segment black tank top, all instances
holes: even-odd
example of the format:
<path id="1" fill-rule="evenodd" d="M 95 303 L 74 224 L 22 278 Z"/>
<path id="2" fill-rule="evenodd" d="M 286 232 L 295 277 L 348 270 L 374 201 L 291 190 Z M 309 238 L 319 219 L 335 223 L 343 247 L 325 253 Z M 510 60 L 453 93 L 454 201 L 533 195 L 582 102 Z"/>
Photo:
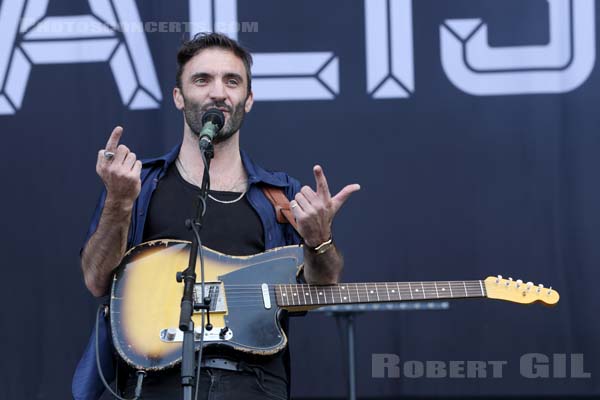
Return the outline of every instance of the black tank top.
<path id="1" fill-rule="evenodd" d="M 255 254 L 265 251 L 263 226 L 258 215 L 249 202 L 245 194 L 241 199 L 230 204 L 225 204 L 215 201 L 209 197 L 207 201 L 207 209 L 203 219 L 203 225 L 200 233 L 203 246 L 207 247 L 225 254 L 238 256 Z M 164 177 L 159 181 L 158 186 L 152 196 L 143 235 L 143 241 L 159 239 L 175 239 L 192 241 L 192 232 L 185 227 L 185 220 L 196 216 L 196 206 L 200 189 L 184 180 L 174 163 L 168 169 Z M 242 193 L 230 192 L 210 191 L 211 196 L 221 201 L 232 201 L 240 197 Z"/>

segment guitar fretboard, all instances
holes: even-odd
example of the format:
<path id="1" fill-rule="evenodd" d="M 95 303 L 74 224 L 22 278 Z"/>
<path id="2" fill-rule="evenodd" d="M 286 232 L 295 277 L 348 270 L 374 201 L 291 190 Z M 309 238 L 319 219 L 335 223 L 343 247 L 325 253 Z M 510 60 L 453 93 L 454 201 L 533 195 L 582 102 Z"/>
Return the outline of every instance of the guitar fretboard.
<path id="1" fill-rule="evenodd" d="M 326 286 L 302 284 L 281 284 L 275 285 L 275 291 L 277 303 L 280 307 L 293 306 L 334 305 L 340 304 L 393 302 L 421 300 L 486 297 L 485 287 L 482 280 L 474 281 L 445 281 L 411 282 L 356 283 L 346 283 Z"/>

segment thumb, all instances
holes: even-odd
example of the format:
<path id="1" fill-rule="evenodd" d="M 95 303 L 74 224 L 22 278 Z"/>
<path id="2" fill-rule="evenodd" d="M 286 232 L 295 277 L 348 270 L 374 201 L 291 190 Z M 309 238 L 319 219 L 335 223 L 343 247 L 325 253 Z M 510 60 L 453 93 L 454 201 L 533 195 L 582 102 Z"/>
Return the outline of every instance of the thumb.
<path id="1" fill-rule="evenodd" d="M 335 214 L 350 196 L 351 194 L 360 190 L 360 184 L 351 184 L 346 186 L 332 198 L 334 209 Z"/>

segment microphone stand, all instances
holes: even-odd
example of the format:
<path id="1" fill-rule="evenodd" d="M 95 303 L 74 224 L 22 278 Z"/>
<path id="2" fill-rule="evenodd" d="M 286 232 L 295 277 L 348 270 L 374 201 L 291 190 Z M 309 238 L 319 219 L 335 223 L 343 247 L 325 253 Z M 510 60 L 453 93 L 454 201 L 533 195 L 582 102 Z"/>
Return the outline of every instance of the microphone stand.
<path id="1" fill-rule="evenodd" d="M 204 171 L 200 194 L 199 194 L 195 220 L 186 220 L 186 226 L 193 231 L 188 268 L 182 272 L 178 272 L 176 278 L 178 282 L 184 282 L 184 288 L 181 306 L 179 328 L 183 333 L 181 379 L 183 390 L 184 400 L 192 400 L 192 390 L 194 386 L 195 368 L 195 344 L 194 340 L 195 332 L 192 317 L 193 310 L 200 310 L 207 315 L 206 330 L 212 329 L 210 322 L 210 297 L 205 295 L 204 266 L 202 253 L 200 250 L 201 272 L 201 291 L 203 300 L 202 304 L 194 303 L 194 292 L 196 281 L 195 265 L 200 248 L 200 238 L 199 231 L 202 227 L 202 220 L 206 210 L 206 201 L 210 187 L 210 179 L 209 172 L 210 162 L 214 156 L 214 148 L 211 142 L 207 140 L 200 140 L 200 150 L 204 165 Z M 200 343 L 202 347 L 205 327 L 201 326 L 200 333 Z M 202 348 L 200 347 L 198 362 L 198 368 L 200 368 Z"/>

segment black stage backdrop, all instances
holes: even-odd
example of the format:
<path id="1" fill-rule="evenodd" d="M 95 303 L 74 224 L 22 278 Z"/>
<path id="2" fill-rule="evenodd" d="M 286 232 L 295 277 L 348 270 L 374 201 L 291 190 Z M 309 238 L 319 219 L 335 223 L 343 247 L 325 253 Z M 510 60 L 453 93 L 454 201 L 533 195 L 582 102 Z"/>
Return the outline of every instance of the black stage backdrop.
<path id="1" fill-rule="evenodd" d="M 363 314 L 357 321 L 357 379 L 359 396 L 442 395 L 600 395 L 598 284 L 600 280 L 600 133 L 600 74 L 596 64 L 598 10 L 594 0 L 386 0 L 254 1 L 4 0 L 0 2 L 0 93 L 3 271 L 1 295 L 2 391 L 11 399 L 68 399 L 71 376 L 92 328 L 96 302 L 84 287 L 78 263 L 78 252 L 102 184 L 95 173 L 95 158 L 116 123 L 125 126 L 123 142 L 144 158 L 164 153 L 181 139 L 182 119 L 171 102 L 177 48 L 186 31 L 218 29 L 237 37 L 256 54 L 255 79 L 256 102 L 242 129 L 241 142 L 257 161 L 271 169 L 285 169 L 308 185 L 314 185 L 311 166 L 321 162 L 334 192 L 355 181 L 363 188 L 349 200 L 335 220 L 335 238 L 346 257 L 345 281 L 388 281 L 478 279 L 497 274 L 552 285 L 562 296 L 557 308 L 481 300 L 451 302 L 449 311 Z M 321 313 L 292 321 L 293 393 L 296 397 L 344 396 L 346 388 L 343 328 Z M 503 361 L 502 378 L 494 378 L 488 363 L 487 378 L 419 376 L 418 366 L 437 359 L 449 371 L 453 361 Z M 518 361 L 533 353 L 569 360 L 572 354 L 582 354 L 562 378 L 560 362 L 549 368 L 549 378 L 527 378 Z M 373 378 L 372 354 L 394 354 L 400 357 L 400 377 Z"/>

